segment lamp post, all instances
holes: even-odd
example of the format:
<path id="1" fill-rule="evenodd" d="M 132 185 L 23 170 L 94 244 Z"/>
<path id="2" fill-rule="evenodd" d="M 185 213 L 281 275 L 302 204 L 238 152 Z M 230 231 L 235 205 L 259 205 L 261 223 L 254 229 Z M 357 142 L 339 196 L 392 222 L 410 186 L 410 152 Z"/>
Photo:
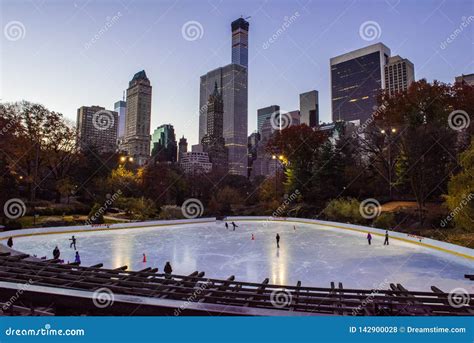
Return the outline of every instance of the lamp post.
<path id="1" fill-rule="evenodd" d="M 392 168 L 393 170 L 391 154 L 392 155 L 391 151 L 392 139 L 391 140 L 392 134 L 396 134 L 397 130 L 397 129 L 393 127 L 388 130 L 383 129 L 379 132 L 387 137 L 388 141 L 388 167 L 389 187 L 389 197 L 391 201 L 392 199 Z"/>
<path id="2" fill-rule="evenodd" d="M 275 160 L 276 160 L 280 163 L 278 164 L 280 165 L 276 164 L 275 169 L 275 193 L 277 193 L 278 176 L 279 172 L 279 166 L 284 167 L 285 163 L 285 156 L 280 154 L 281 155 L 272 155 L 272 159 Z"/>

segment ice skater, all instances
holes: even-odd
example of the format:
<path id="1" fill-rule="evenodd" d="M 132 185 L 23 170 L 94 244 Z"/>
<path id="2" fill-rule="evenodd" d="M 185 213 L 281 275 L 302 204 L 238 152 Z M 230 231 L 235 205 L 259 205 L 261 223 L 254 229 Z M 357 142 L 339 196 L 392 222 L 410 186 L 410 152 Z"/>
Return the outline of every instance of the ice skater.
<path id="1" fill-rule="evenodd" d="M 389 245 L 389 238 L 388 229 L 385 234 L 384 246 L 385 245 Z"/>
<path id="2" fill-rule="evenodd" d="M 368 233 L 367 236 L 368 245 L 372 245 L 371 244 L 372 237 L 370 233 Z"/>
<path id="3" fill-rule="evenodd" d="M 7 246 L 10 248 L 12 248 L 13 244 L 13 238 L 11 237 L 9 237 L 7 242 Z"/>
<path id="4" fill-rule="evenodd" d="M 172 267 L 169 261 L 167 261 L 164 268 L 165 276 L 165 277 L 169 279 L 170 277 L 171 279 L 172 270 L 173 272 Z"/>
<path id="5" fill-rule="evenodd" d="M 56 246 L 53 251 L 53 258 L 55 259 L 59 259 L 60 255 L 60 251 L 58 247 L 59 246 Z"/>
<path id="6" fill-rule="evenodd" d="M 81 262 L 80 256 L 78 251 L 76 251 L 75 258 L 75 263 L 79 264 L 80 266 Z"/>
<path id="7" fill-rule="evenodd" d="M 279 241 L 280 243 L 280 237 L 278 233 L 277 232 L 276 237 L 277 248 L 280 248 Z"/>
<path id="8" fill-rule="evenodd" d="M 235 223 L 236 222 L 231 221 L 233 222 L 231 223 L 233 227 L 233 231 L 235 231 L 235 228 L 238 227 Z"/>
<path id="9" fill-rule="evenodd" d="M 228 228 L 228 224 L 229 223 L 225 222 L 225 226 L 227 230 L 229 227 Z"/>
<path id="10" fill-rule="evenodd" d="M 76 239 L 74 235 L 73 235 L 71 239 L 68 239 L 71 241 L 70 246 L 70 248 L 74 247 L 74 250 L 76 250 Z"/>
<path id="11" fill-rule="evenodd" d="M 294 231 L 296 231 L 296 226 L 294 226 Z"/>

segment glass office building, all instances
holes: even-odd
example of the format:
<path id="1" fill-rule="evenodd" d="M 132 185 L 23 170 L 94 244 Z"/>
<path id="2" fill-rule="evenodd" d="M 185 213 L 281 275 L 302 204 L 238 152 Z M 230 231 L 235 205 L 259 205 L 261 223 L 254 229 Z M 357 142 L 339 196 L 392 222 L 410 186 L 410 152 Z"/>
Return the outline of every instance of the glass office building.
<path id="1" fill-rule="evenodd" d="M 380 42 L 373 45 L 360 49 L 335 57 L 330 59 L 331 73 L 332 113 L 332 121 L 358 121 L 362 123 L 369 119 L 372 114 L 377 103 L 377 96 L 385 84 L 384 66 L 386 65 L 390 56 L 390 49 Z"/>

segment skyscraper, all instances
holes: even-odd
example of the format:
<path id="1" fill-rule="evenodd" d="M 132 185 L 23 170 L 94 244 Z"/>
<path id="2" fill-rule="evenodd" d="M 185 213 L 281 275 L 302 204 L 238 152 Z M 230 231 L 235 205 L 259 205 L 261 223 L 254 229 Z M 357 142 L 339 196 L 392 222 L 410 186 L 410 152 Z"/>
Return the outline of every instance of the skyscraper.
<path id="1" fill-rule="evenodd" d="M 318 95 L 318 91 L 314 90 L 300 94 L 299 99 L 300 97 L 300 120 L 301 124 L 305 124 L 310 127 L 314 127 L 318 126 L 319 122 L 319 110 Z"/>
<path id="2" fill-rule="evenodd" d="M 248 40 L 249 24 L 244 18 L 240 18 L 232 22 L 231 26 L 232 30 L 232 63 L 241 65 L 248 68 Z"/>
<path id="3" fill-rule="evenodd" d="M 178 161 L 181 162 L 181 160 L 184 155 L 184 153 L 188 152 L 188 146 L 187 139 L 183 136 L 184 137 L 180 138 L 178 146 Z"/>
<path id="4" fill-rule="evenodd" d="M 101 152 L 115 152 L 117 145 L 117 134 L 118 116 L 117 112 L 107 110 L 103 107 L 97 106 L 82 106 L 77 111 L 77 147 L 82 150 L 92 149 Z"/>
<path id="5" fill-rule="evenodd" d="M 126 115 L 126 101 L 120 100 L 121 101 L 117 101 L 114 105 L 114 109 L 118 114 L 118 129 L 117 136 L 119 140 L 123 138 L 125 133 Z"/>
<path id="6" fill-rule="evenodd" d="M 171 124 L 164 124 L 155 129 L 151 137 L 150 150 L 151 148 L 151 155 L 155 161 L 164 162 L 176 162 L 177 158 L 177 145 L 175 133 L 174 128 Z"/>
<path id="7" fill-rule="evenodd" d="M 388 62 L 384 67 L 385 79 L 385 89 L 389 92 L 390 96 L 400 92 L 406 91 L 412 82 L 414 82 L 414 66 L 412 62 L 397 55 L 398 56 L 389 57 Z"/>
<path id="8" fill-rule="evenodd" d="M 214 90 L 215 82 L 220 91 L 223 101 L 224 114 L 223 129 L 223 133 L 228 153 L 228 165 L 229 173 L 243 176 L 247 176 L 247 147 L 248 95 L 248 76 L 247 72 L 248 56 L 248 22 L 241 18 L 232 23 L 232 39 L 233 43 L 232 47 L 233 63 L 213 70 L 200 77 L 200 99 L 199 122 L 199 143 L 207 133 L 207 101 Z"/>
<path id="9" fill-rule="evenodd" d="M 144 70 L 142 70 L 134 75 L 132 79 L 129 83 L 129 87 L 127 90 L 127 99 L 126 110 L 127 110 L 124 141 L 124 148 L 134 159 L 139 165 L 145 164 L 150 155 L 150 131 L 151 109 L 151 102 L 152 88 Z"/>
<path id="10" fill-rule="evenodd" d="M 223 137 L 223 104 L 222 95 L 220 94 L 216 82 L 215 85 L 214 92 L 209 96 L 207 110 L 207 132 L 201 142 L 204 152 L 208 153 L 210 161 L 213 165 L 213 170 L 216 171 L 227 172 L 227 150 L 225 146 L 225 141 Z"/>
<path id="11" fill-rule="evenodd" d="M 390 49 L 380 42 L 330 59 L 331 73 L 332 119 L 336 121 L 340 120 L 365 122 L 372 114 L 377 103 L 377 96 L 379 92 L 385 85 L 385 80 L 384 67 L 390 56 Z"/>
<path id="12" fill-rule="evenodd" d="M 257 110 L 257 130 L 261 135 L 261 130 L 263 123 L 273 115 L 276 117 L 278 117 L 280 113 L 280 107 L 277 105 L 272 105 Z"/>

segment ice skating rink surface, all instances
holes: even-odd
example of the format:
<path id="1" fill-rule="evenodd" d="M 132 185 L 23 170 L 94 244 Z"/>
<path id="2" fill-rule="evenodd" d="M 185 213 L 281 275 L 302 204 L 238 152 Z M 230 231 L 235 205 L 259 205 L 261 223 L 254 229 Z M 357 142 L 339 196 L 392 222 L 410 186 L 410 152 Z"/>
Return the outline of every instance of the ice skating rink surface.
<path id="1" fill-rule="evenodd" d="M 390 283 L 399 283 L 410 290 L 430 290 L 430 286 L 434 285 L 447 292 L 458 287 L 465 288 L 470 293 L 474 293 L 474 283 L 464 278 L 464 274 L 474 274 L 473 261 L 413 244 L 391 239 L 389 246 L 383 246 L 383 237 L 373 236 L 372 245 L 367 244 L 365 234 L 338 230 L 319 225 L 297 224 L 295 231 L 293 223 L 237 221 L 239 227 L 233 232 L 231 224 L 227 230 L 224 222 L 209 223 L 74 233 L 77 239 L 77 249 L 85 266 L 101 263 L 108 269 L 126 265 L 134 271 L 149 267 L 158 267 L 161 273 L 166 261 L 170 261 L 175 274 L 188 274 L 196 270 L 205 272 L 208 278 L 226 278 L 233 274 L 239 281 L 262 282 L 267 276 L 272 284 L 294 284 L 301 280 L 303 286 L 328 287 L 331 281 L 342 282 L 345 288 L 388 288 Z M 61 260 L 73 262 L 75 252 L 69 246 L 71 234 L 59 234 L 19 237 L 14 240 L 14 249 L 30 254 L 52 258 L 52 250 L 57 245 L 61 252 Z M 281 237 L 280 248 L 277 249 L 275 237 L 278 232 Z M 143 254 L 146 254 L 147 262 L 143 262 Z"/>

